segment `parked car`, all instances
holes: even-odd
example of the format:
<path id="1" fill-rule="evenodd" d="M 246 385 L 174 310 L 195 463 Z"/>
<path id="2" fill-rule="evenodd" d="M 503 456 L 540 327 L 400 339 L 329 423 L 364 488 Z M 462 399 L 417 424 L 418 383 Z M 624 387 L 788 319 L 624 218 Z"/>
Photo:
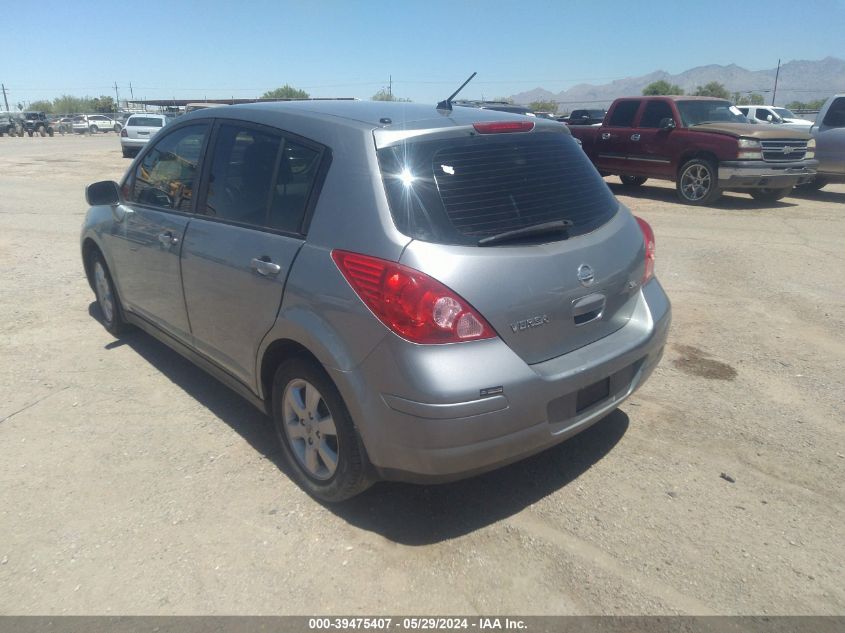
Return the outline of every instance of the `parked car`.
<path id="1" fill-rule="evenodd" d="M 177 350 L 273 417 L 285 460 L 302 488 L 319 499 L 337 501 L 361 492 L 375 478 L 415 481 L 445 481 L 491 469 L 549 448 L 597 422 L 645 382 L 661 357 L 670 321 L 670 304 L 654 274 L 654 238 L 651 228 L 616 200 L 567 130 L 556 122 L 459 106 L 446 118 L 433 106 L 383 102 L 323 101 L 239 105 L 190 113 L 164 128 L 143 148 L 121 183 L 103 181 L 87 187 L 88 212 L 81 233 L 82 261 L 108 331 L 118 335 L 132 323 Z"/>
<path id="2" fill-rule="evenodd" d="M 69 116 L 63 116 L 65 117 L 60 117 L 53 121 L 52 125 L 55 131 L 61 133 L 59 134 L 64 134 L 73 132 L 73 125 L 75 117 Z"/>
<path id="3" fill-rule="evenodd" d="M 23 136 L 23 127 L 22 122 L 17 113 L 9 112 L 0 112 L 0 136 L 6 135 L 10 137 L 17 136 Z"/>
<path id="4" fill-rule="evenodd" d="M 53 136 L 54 132 L 53 128 L 45 112 L 23 112 L 23 124 L 24 130 L 31 138 L 35 133 L 43 137 L 48 135 Z"/>
<path id="5" fill-rule="evenodd" d="M 649 177 L 674 181 L 680 201 L 687 204 L 700 205 L 712 203 L 725 191 L 747 192 L 757 200 L 774 201 L 788 195 L 794 186 L 812 181 L 816 174 L 815 143 L 808 134 L 778 126 L 748 124 L 739 110 L 726 100 L 707 97 L 648 96 L 616 99 L 611 106 L 602 124 L 596 127 L 572 126 L 571 133 L 582 140 L 584 150 L 603 175 L 619 175 L 624 186 L 641 186 Z"/>
<path id="6" fill-rule="evenodd" d="M 164 115 L 156 114 L 134 114 L 129 117 L 120 133 L 120 140 L 123 157 L 128 158 L 136 155 L 141 148 L 160 130 L 172 119 Z"/>
<path id="7" fill-rule="evenodd" d="M 787 108 L 770 106 L 750 106 L 742 105 L 737 107 L 739 111 L 753 122 L 759 122 L 777 124 L 792 129 L 808 132 L 814 122 L 799 117 Z"/>
<path id="8" fill-rule="evenodd" d="M 603 109 L 577 109 L 572 111 L 565 121 L 569 125 L 596 125 L 601 124 L 607 112 Z"/>
<path id="9" fill-rule="evenodd" d="M 456 100 L 453 105 L 464 107 L 469 107 L 523 115 L 532 117 L 536 115 L 527 107 L 503 101 L 487 101 L 465 100 Z"/>
<path id="10" fill-rule="evenodd" d="M 104 132 L 113 131 L 119 133 L 122 127 L 119 122 L 114 119 L 101 114 L 95 114 L 91 115 L 84 115 L 74 118 L 73 127 L 73 131 L 79 133 L 89 133 L 94 134 L 100 132 Z"/>
<path id="11" fill-rule="evenodd" d="M 838 94 L 829 98 L 819 112 L 810 132 L 816 143 L 816 156 L 819 162 L 816 179 L 807 186 L 818 189 L 830 183 L 840 183 L 845 182 L 845 94 Z"/>

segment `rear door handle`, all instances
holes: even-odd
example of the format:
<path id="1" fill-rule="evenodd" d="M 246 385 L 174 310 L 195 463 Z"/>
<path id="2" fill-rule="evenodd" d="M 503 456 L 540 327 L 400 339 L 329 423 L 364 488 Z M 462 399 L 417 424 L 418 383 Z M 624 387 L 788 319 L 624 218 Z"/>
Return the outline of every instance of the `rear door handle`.
<path id="1" fill-rule="evenodd" d="M 634 134 L 632 134 L 630 138 L 633 141 L 639 141 L 640 139 L 640 134 L 636 133 Z"/>
<path id="2" fill-rule="evenodd" d="M 601 138 L 604 140 L 606 140 L 610 139 L 612 135 L 610 133 L 606 132 L 605 132 L 601 134 Z"/>
<path id="3" fill-rule="evenodd" d="M 158 239 L 161 244 L 168 247 L 179 243 L 179 237 L 174 237 L 171 231 L 166 231 L 158 235 Z"/>
<path id="4" fill-rule="evenodd" d="M 269 257 L 264 256 L 260 258 L 253 258 L 251 261 L 251 268 L 257 273 L 263 276 L 276 276 L 281 270 L 281 266 L 269 260 Z"/>

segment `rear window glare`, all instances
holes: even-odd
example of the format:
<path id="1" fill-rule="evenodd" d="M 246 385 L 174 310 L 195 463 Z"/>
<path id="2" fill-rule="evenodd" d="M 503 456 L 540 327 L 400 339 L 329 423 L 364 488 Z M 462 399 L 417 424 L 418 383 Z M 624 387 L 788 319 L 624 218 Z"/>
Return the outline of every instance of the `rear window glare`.
<path id="1" fill-rule="evenodd" d="M 407 143 L 377 150 L 384 184 L 394 223 L 401 232 L 415 239 L 444 244 L 477 244 L 481 238 L 556 220 L 570 220 L 573 224 L 567 234 L 572 237 L 593 231 L 611 219 L 618 209 L 618 203 L 579 145 L 568 134 L 553 133 L 478 136 Z"/>
<path id="2" fill-rule="evenodd" d="M 127 121 L 127 126 L 138 127 L 163 127 L 164 123 L 163 119 L 155 117 L 132 117 Z"/>

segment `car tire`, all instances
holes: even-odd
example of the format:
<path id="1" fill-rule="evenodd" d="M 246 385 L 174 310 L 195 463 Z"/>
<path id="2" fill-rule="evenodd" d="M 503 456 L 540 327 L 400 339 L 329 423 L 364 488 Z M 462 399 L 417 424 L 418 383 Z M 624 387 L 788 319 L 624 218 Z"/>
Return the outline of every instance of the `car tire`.
<path id="1" fill-rule="evenodd" d="M 40 125 L 37 131 L 41 137 L 45 137 L 46 135 L 46 131 L 44 127 Z"/>
<path id="2" fill-rule="evenodd" d="M 127 148 L 123 147 L 122 148 L 122 154 L 124 158 L 131 158 L 135 155 L 133 151 Z"/>
<path id="3" fill-rule="evenodd" d="M 829 183 L 825 178 L 816 177 L 815 179 L 808 183 L 799 186 L 800 189 L 807 190 L 820 190 Z"/>
<path id="4" fill-rule="evenodd" d="M 792 187 L 788 187 L 784 188 L 763 188 L 749 191 L 752 198 L 760 201 L 773 202 L 782 199 L 791 193 L 793 189 Z"/>
<path id="5" fill-rule="evenodd" d="M 113 130 L 114 132 L 119 134 L 121 130 L 121 126 L 119 124 L 115 124 L 113 127 Z"/>
<path id="6" fill-rule="evenodd" d="M 51 127 L 47 129 L 47 133 L 49 137 L 53 137 L 54 135 L 54 131 L 52 127 Z"/>
<path id="7" fill-rule="evenodd" d="M 99 128 L 95 125 L 91 125 L 89 128 L 89 132 L 92 134 L 97 134 L 99 130 Z"/>
<path id="8" fill-rule="evenodd" d="M 340 502 L 361 493 L 372 484 L 364 446 L 338 390 L 326 372 L 316 361 L 303 357 L 295 357 L 282 362 L 275 372 L 272 389 L 272 417 L 285 462 L 296 481 L 309 495 L 326 502 Z"/>
<path id="9" fill-rule="evenodd" d="M 102 255 L 98 250 L 94 250 L 90 257 L 91 282 L 94 289 L 103 324 L 107 331 L 117 337 L 128 329 L 128 324 L 123 320 L 122 310 L 118 294 L 107 266 Z"/>
<path id="10" fill-rule="evenodd" d="M 716 167 L 713 162 L 707 159 L 696 158 L 688 161 L 679 169 L 676 188 L 679 199 L 683 202 L 690 205 L 704 205 L 712 203 L 722 195 L 718 187 L 718 176 Z"/>
<path id="11" fill-rule="evenodd" d="M 642 185 L 647 181 L 646 177 L 620 175 L 619 177 L 621 182 L 623 186 L 630 187 L 638 187 Z"/>

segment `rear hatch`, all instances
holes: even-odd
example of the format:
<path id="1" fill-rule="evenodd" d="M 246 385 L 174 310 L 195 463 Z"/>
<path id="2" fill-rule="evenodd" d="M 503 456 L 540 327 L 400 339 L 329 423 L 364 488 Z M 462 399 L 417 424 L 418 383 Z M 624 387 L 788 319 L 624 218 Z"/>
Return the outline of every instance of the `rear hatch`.
<path id="1" fill-rule="evenodd" d="M 440 280 L 471 304 L 526 363 L 537 363 L 564 354 L 604 337 L 622 327 L 631 317 L 644 268 L 643 236 L 631 214 L 620 205 L 573 138 L 558 124 L 539 125 L 526 132 L 478 133 L 472 127 L 452 129 L 389 142 L 377 150 L 388 200 L 396 227 L 414 239 L 403 252 L 400 262 Z"/>
<path id="2" fill-rule="evenodd" d="M 157 133 L 164 125 L 163 119 L 156 117 L 149 117 L 134 115 L 129 118 L 125 127 L 128 138 L 139 140 L 147 140 Z"/>

